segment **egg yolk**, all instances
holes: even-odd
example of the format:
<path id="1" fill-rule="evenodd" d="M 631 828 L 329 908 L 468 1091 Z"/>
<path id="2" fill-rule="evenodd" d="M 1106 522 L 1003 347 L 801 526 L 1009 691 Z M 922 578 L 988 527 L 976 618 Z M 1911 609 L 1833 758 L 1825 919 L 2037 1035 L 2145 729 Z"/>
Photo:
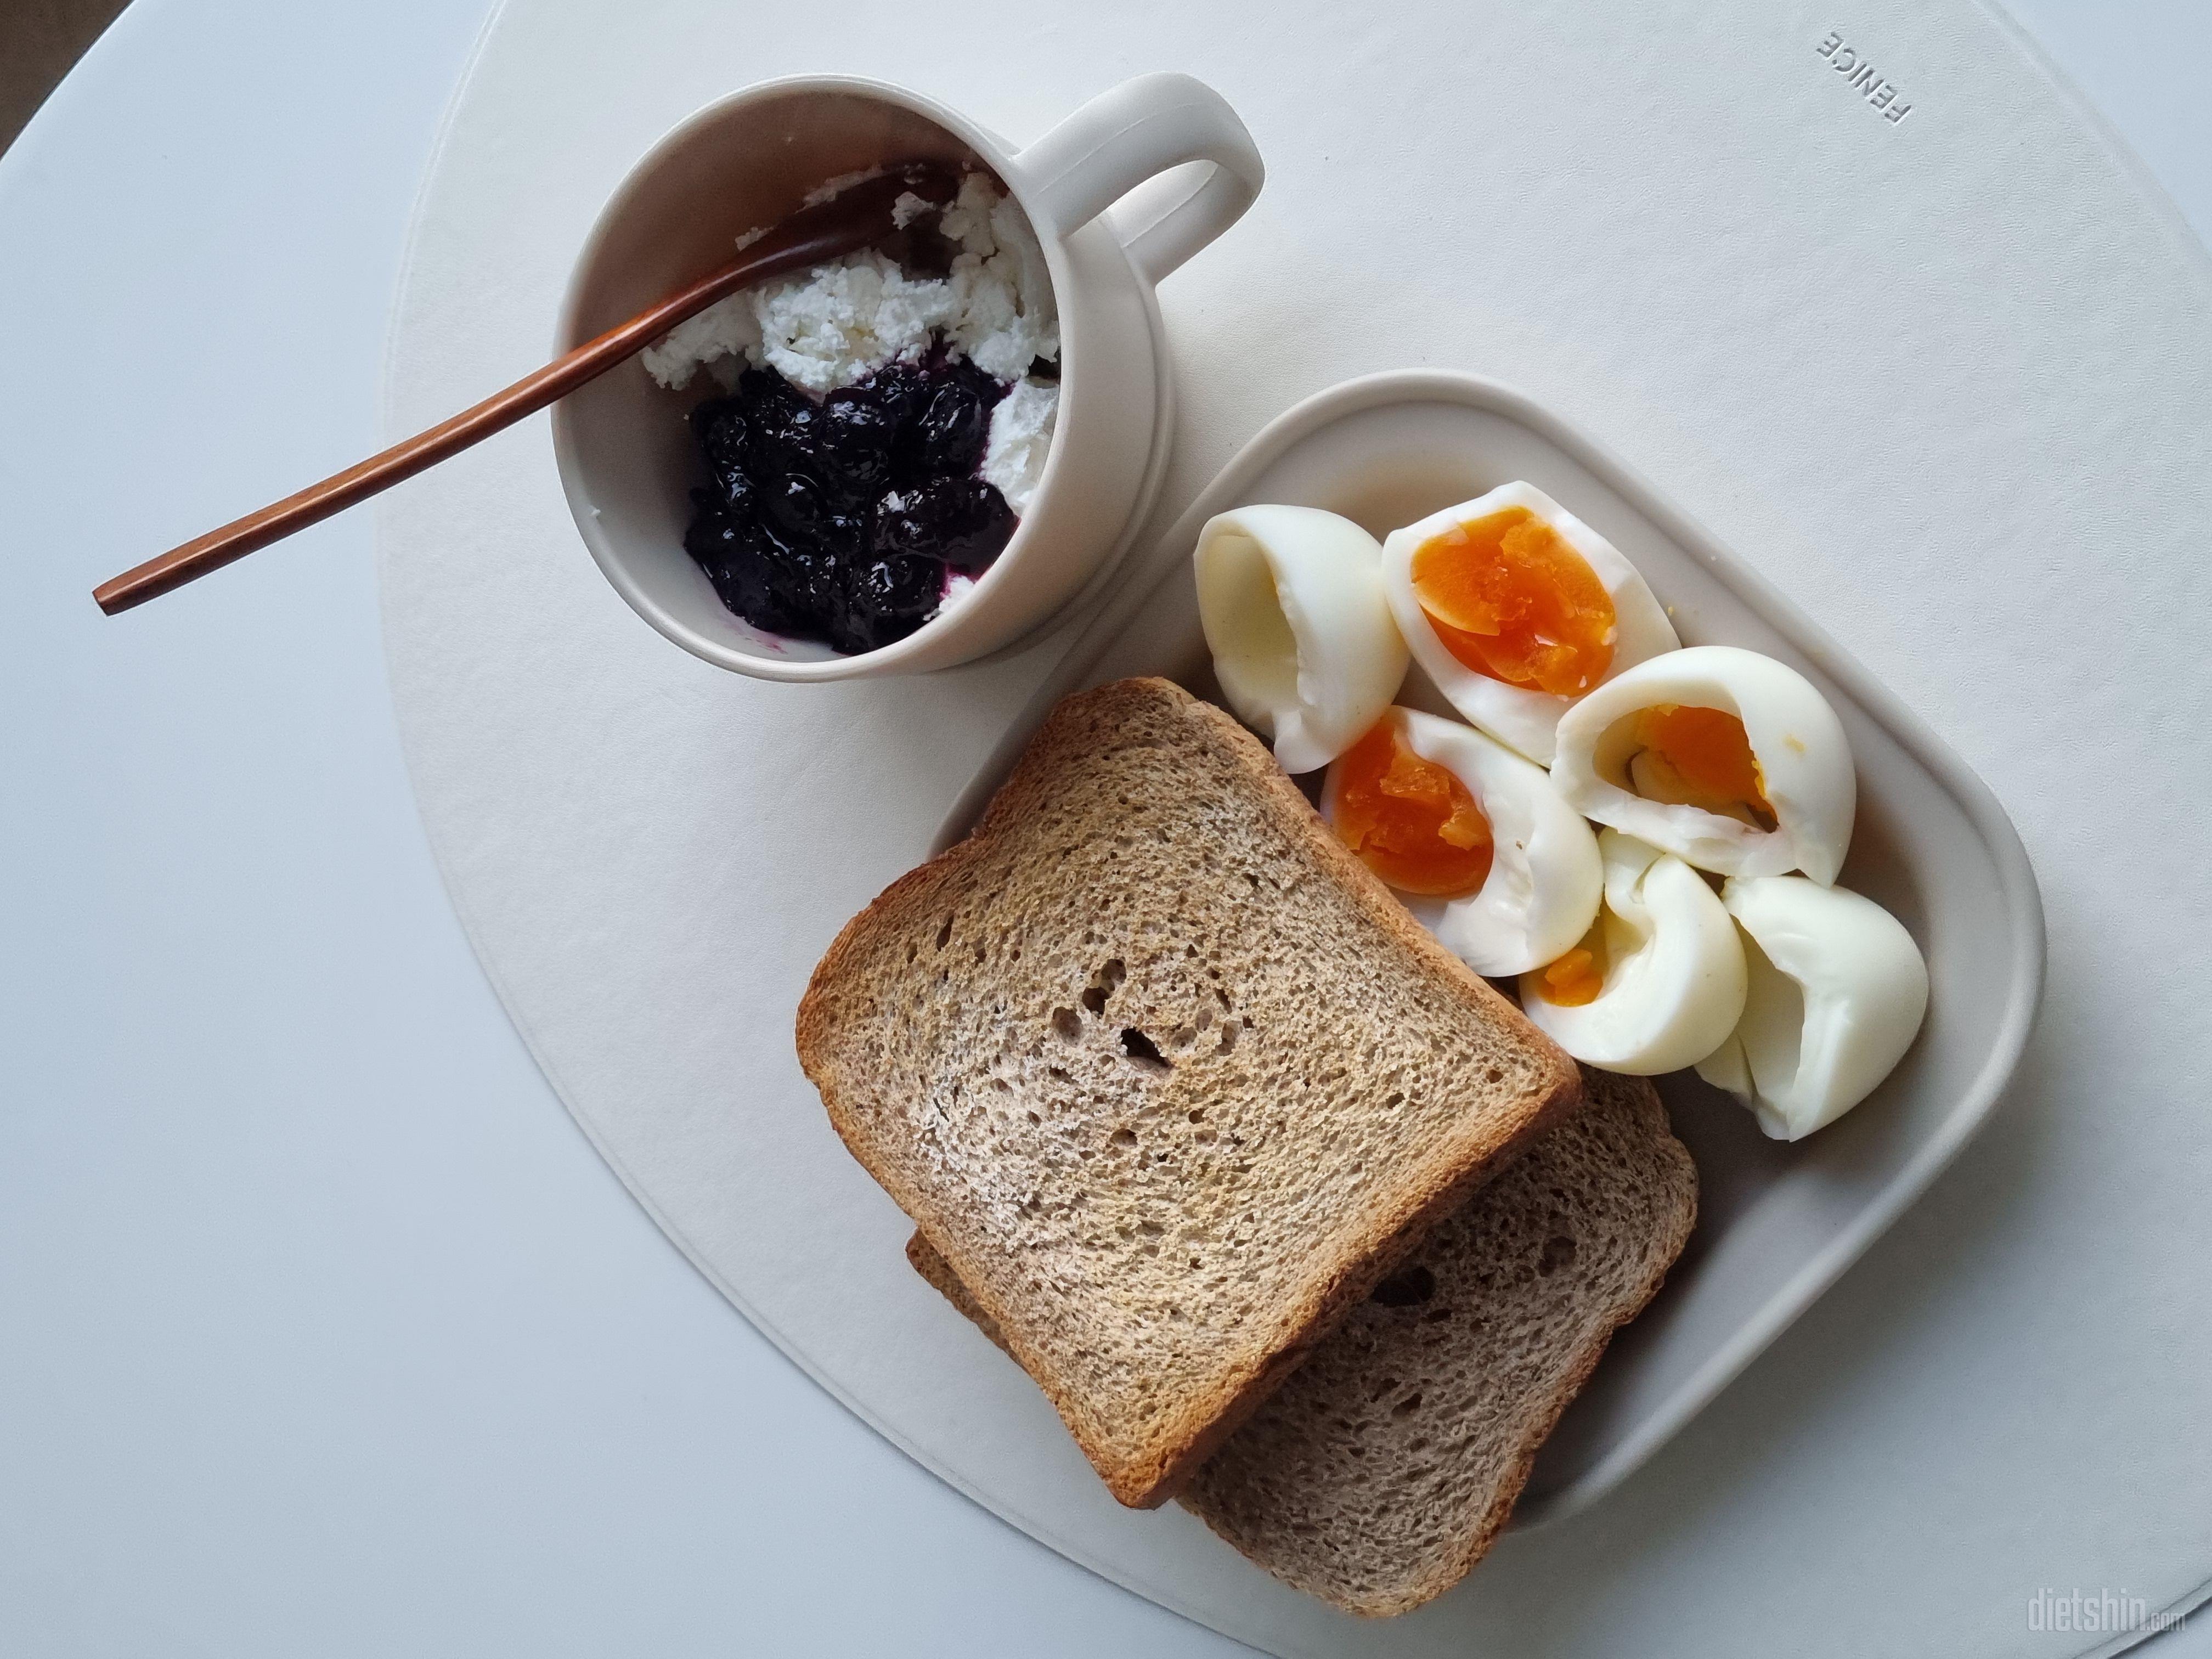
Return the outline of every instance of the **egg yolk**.
<path id="1" fill-rule="evenodd" d="M 1448 769 L 1418 756 L 1405 744 L 1394 721 L 1385 719 L 1338 760 L 1333 819 L 1339 836 L 1382 881 L 1401 891 L 1432 896 L 1455 896 L 1478 890 L 1487 878 L 1494 852 L 1491 826 L 1464 783 Z"/>
<path id="2" fill-rule="evenodd" d="M 1581 1006 L 1594 1001 L 1602 990 L 1603 977 L 1592 950 L 1577 945 L 1544 968 L 1540 981 L 1540 994 L 1545 1000 L 1558 1006 Z"/>
<path id="3" fill-rule="evenodd" d="M 1617 617 L 1611 597 L 1590 566 L 1553 527 L 1527 508 L 1516 506 L 1455 527 L 1423 543 L 1412 556 L 1411 580 L 1414 594 L 1448 653 L 1468 668 L 1506 683 L 1565 696 L 1580 696 L 1602 680 L 1613 659 Z"/>
<path id="4" fill-rule="evenodd" d="M 1636 750 L 1628 761 L 1628 774 L 1638 793 L 1650 799 L 1698 807 L 1765 830 L 1773 830 L 1778 820 L 1764 793 L 1765 780 L 1741 719 L 1725 711 L 1705 707 L 1668 704 L 1644 708 L 1633 718 Z"/>

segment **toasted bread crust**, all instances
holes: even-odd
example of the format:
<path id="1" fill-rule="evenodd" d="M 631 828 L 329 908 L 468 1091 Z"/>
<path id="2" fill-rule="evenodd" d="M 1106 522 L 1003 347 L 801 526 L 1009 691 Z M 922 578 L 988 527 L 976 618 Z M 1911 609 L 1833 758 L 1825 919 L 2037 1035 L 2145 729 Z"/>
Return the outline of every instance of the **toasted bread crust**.
<path id="1" fill-rule="evenodd" d="M 1349 1611 L 1364 1617 L 1392 1617 L 1415 1609 L 1454 1587 L 1486 1556 L 1508 1522 L 1541 1449 L 1575 1398 L 1581 1393 L 1618 1332 L 1638 1316 L 1657 1295 L 1694 1229 L 1698 1211 L 1698 1176 L 1686 1149 L 1669 1132 L 1663 1134 L 1659 1154 L 1670 1172 L 1665 1178 L 1678 1195 L 1674 1206 L 1662 1211 L 1662 1231 L 1653 1243 L 1649 1272 L 1636 1289 L 1610 1310 L 1603 1330 L 1583 1351 L 1571 1370 L 1552 1395 L 1534 1406 L 1510 1474 L 1499 1484 L 1495 1502 L 1453 1558 L 1435 1571 L 1407 1583 L 1395 1594 L 1368 1597 L 1332 1595 L 1316 1590 Z M 1650 1110 L 1663 1117 L 1664 1110 L 1647 1080 L 1620 1079 L 1648 1098 Z"/>
<path id="2" fill-rule="evenodd" d="M 1002 1334 L 1011 1352 L 1039 1382 L 1117 1499 L 1133 1507 L 1162 1504 L 1443 1216 L 1450 1212 L 1580 1096 L 1574 1064 L 1485 981 L 1437 943 L 1326 827 L 1266 750 L 1228 715 L 1164 680 L 1126 680 L 1066 699 L 1047 720 L 970 836 L 894 883 L 841 933 L 818 964 L 797 1013 L 798 1055 L 845 1145 L 910 1217 Z M 1534 1080 L 1495 1112 L 1466 1111 L 1425 1153 L 1391 1170 L 1388 1190 L 1339 1240 L 1331 1258 L 1213 1383 L 1158 1414 L 1139 1446 L 1115 1448 L 1089 1425 L 1095 1402 L 1079 1395 L 1041 1346 L 997 1261 L 973 1249 L 945 1206 L 968 1201 L 957 1187 L 919 1180 L 879 1133 L 887 1103 L 882 1066 L 867 1061 L 867 1037 L 885 1018 L 868 989 L 888 942 L 930 933 L 942 908 L 1002 842 L 1017 843 L 1059 775 L 1086 765 L 1133 730 L 1166 721 L 1177 742 L 1203 746 L 1210 762 L 1234 768 L 1241 788 L 1310 872 L 1331 884 L 1411 972 L 1455 1000 L 1516 1053 Z"/>
<path id="3" fill-rule="evenodd" d="M 1582 1111 L 1608 1111 L 1643 1142 L 1644 1168 L 1629 1171 L 1649 1199 L 1653 1231 L 1645 1243 L 1641 1276 L 1601 1311 L 1553 1388 L 1526 1402 L 1487 1508 L 1468 1520 L 1450 1553 L 1425 1565 L 1414 1565 L 1384 1586 L 1354 1582 L 1351 1575 L 1316 1572 L 1271 1540 L 1233 1524 L 1203 1501 L 1210 1474 L 1202 1469 L 1185 1503 L 1225 1540 L 1273 1575 L 1358 1615 L 1384 1618 L 1412 1610 L 1453 1587 L 1481 1560 L 1509 1520 L 1542 1445 L 1588 1380 L 1617 1332 L 1650 1304 L 1689 1238 L 1697 1216 L 1697 1176 L 1686 1148 L 1672 1134 L 1656 1093 L 1645 1079 L 1593 1074 Z M 1323 1512 L 1322 1537 L 1301 1540 L 1304 1548 L 1346 1557 L 1362 1547 L 1371 1517 L 1360 1507 L 1358 1493 L 1339 1493 L 1333 1513 L 1329 1492 L 1305 1493 L 1307 1513 Z M 941 1256 L 916 1231 L 904 1247 L 911 1266 L 1002 1351 L 1004 1339 Z M 1363 1385 L 1370 1373 L 1407 1376 L 1419 1368 L 1402 1328 L 1396 1344 L 1378 1340 L 1360 1370 Z M 1471 1213 L 1490 1206 L 1527 1205 L 1528 1192 L 1509 1181 L 1502 1192 L 1479 1194 L 1471 1201 Z M 1335 1434 L 1333 1408 L 1315 1413 L 1316 1433 Z M 1529 1150 L 1533 1168 L 1547 1161 L 1546 1139 Z M 1333 1341 L 1358 1340 L 1347 1330 L 1319 1346 L 1324 1355 Z M 1439 1250 L 1465 1249 L 1470 1234 Z M 1388 1446 L 1369 1445 L 1370 1458 L 1388 1454 Z M 1222 1454 L 1234 1458 L 1239 1449 L 1231 1443 Z"/>
<path id="4" fill-rule="evenodd" d="M 1011 1352 L 995 1322 L 969 1292 L 945 1260 L 929 1243 L 919 1230 L 910 1235 L 904 1247 L 904 1254 L 913 1269 L 976 1327 L 983 1335 L 1003 1352 Z"/>

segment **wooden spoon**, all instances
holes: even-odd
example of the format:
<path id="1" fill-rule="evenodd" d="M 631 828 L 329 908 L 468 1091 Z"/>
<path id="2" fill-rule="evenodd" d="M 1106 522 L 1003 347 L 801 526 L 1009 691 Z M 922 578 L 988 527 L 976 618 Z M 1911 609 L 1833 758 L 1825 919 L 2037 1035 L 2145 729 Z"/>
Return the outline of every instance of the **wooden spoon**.
<path id="1" fill-rule="evenodd" d="M 957 187 L 956 173 L 939 162 L 910 162 L 848 188 L 827 202 L 799 210 L 750 244 L 731 263 L 463 412 L 337 475 L 151 559 L 94 588 L 94 599 L 111 616 L 154 599 L 386 489 L 550 404 L 622 362 L 685 320 L 738 290 L 777 276 L 842 257 L 886 237 L 892 231 L 891 206 L 902 192 L 937 203 L 949 202 Z"/>

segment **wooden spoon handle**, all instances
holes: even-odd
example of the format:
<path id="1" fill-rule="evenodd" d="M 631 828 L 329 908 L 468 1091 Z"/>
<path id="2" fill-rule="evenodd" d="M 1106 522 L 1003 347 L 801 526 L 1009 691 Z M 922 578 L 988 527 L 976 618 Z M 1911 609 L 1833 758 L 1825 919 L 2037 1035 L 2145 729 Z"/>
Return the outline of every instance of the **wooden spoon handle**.
<path id="1" fill-rule="evenodd" d="M 93 598 L 111 616 L 144 603 L 374 495 L 536 412 L 616 366 L 679 324 L 744 287 L 841 257 L 880 238 L 890 228 L 890 206 L 900 191 L 917 188 L 927 197 L 942 194 L 939 180 L 904 169 L 854 185 L 826 204 L 799 211 L 747 247 L 735 261 L 458 415 L 308 488 L 153 558 L 96 586 Z"/>

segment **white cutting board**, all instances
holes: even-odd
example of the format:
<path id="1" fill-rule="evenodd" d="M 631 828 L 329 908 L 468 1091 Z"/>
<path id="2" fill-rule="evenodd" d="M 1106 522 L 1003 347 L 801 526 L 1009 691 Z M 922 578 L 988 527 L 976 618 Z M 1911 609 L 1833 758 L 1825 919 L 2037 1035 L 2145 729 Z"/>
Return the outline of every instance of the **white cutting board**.
<path id="1" fill-rule="evenodd" d="M 1407 1620 L 1358 1625 L 1259 1577 L 1178 1511 L 1132 1516 L 1109 1502 L 1035 1393 L 909 1274 L 901 1219 L 836 1146 L 792 1058 L 788 1017 L 807 969 L 842 921 L 907 864 L 1057 648 L 917 684 L 804 689 L 746 683 L 687 658 L 640 624 L 599 578 L 567 520 L 542 422 L 515 431 L 387 500 L 380 519 L 394 691 L 427 824 L 460 912 L 518 1027 L 589 1134 L 671 1235 L 777 1341 L 874 1425 L 1015 1523 L 1151 1596 L 1275 1652 L 2076 1652 L 2079 1636 L 2028 1632 L 2021 1610 L 2040 1585 L 2107 1584 L 2161 1606 L 2212 1570 L 2212 1356 L 2193 1320 L 2212 1238 L 2200 1007 L 2212 987 L 2202 810 L 2212 667 L 2191 625 L 2210 615 L 2212 294 L 2202 252 L 1992 17 L 1966 3 L 1863 3 L 1842 15 L 1765 0 L 1330 9 L 1241 0 L 1042 9 L 989 0 L 775 11 L 691 0 L 514 0 L 488 36 L 427 186 L 392 347 L 392 428 L 423 426 L 538 361 L 574 246 L 628 161 L 696 103 L 767 75 L 834 68 L 909 82 L 1018 141 L 1124 75 L 1172 66 L 1212 81 L 1246 116 L 1271 171 L 1255 214 L 1163 290 L 1184 408 L 1161 526 L 1247 435 L 1301 395 L 1360 371 L 1436 364 L 1518 383 L 1613 448 L 1753 563 L 1948 738 L 2006 803 L 2036 862 L 2050 917 L 2051 994 L 2019 1087 L 1984 1138 L 1872 1255 L 1649 1467 L 1588 1516 L 1506 1542 L 1463 1590 Z M 1893 123 L 1820 49 L 1834 31 L 1911 106 Z"/>

